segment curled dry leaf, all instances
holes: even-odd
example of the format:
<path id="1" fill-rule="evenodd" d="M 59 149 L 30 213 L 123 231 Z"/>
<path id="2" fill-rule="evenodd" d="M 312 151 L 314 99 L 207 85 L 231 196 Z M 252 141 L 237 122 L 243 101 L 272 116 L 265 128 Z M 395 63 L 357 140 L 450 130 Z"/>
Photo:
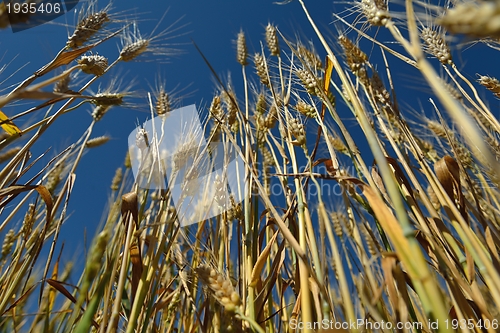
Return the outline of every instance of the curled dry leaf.
<path id="1" fill-rule="evenodd" d="M 135 192 L 131 192 L 122 196 L 121 212 L 123 220 L 123 223 L 127 223 L 127 219 L 131 216 L 128 214 L 131 214 L 132 218 L 135 223 L 136 228 L 138 229 L 138 200 L 137 195 Z"/>
<path id="2" fill-rule="evenodd" d="M 442 159 L 435 163 L 434 167 L 436 175 L 439 181 L 447 194 L 457 206 L 462 216 L 467 219 L 465 208 L 464 196 L 461 189 L 460 173 L 460 169 L 458 163 L 453 157 L 446 155 Z"/>
<path id="3" fill-rule="evenodd" d="M 273 245 L 279 233 L 277 231 L 269 241 L 257 260 L 252 271 L 249 286 L 254 287 L 256 286 L 260 278 L 260 274 L 262 270 L 271 251 Z"/>

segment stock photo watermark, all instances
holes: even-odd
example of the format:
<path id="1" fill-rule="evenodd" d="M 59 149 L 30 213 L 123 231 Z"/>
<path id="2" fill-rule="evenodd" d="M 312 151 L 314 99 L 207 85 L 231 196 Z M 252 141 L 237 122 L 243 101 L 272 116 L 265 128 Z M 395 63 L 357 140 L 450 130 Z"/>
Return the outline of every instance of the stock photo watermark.
<path id="1" fill-rule="evenodd" d="M 130 158 L 135 180 L 141 188 L 153 190 L 168 190 L 177 212 L 177 216 L 181 226 L 187 226 L 221 214 L 242 201 L 247 192 L 245 165 L 240 155 L 240 148 L 228 142 L 220 143 L 206 143 L 202 126 L 195 105 L 190 105 L 153 118 L 130 133 L 128 140 Z"/>
<path id="2" fill-rule="evenodd" d="M 324 330 L 347 331 L 353 330 L 370 331 L 399 330 L 397 331 L 421 331 L 425 329 L 432 330 L 439 330 L 440 328 L 456 330 L 472 330 L 491 329 L 496 330 L 500 327 L 498 319 L 488 320 L 490 319 L 481 319 L 477 321 L 472 319 L 447 319 L 443 320 L 435 319 L 429 319 L 425 322 L 417 321 L 400 321 L 394 322 L 382 320 L 380 321 L 374 321 L 363 319 L 340 321 L 325 319 L 321 321 L 311 322 L 303 322 L 294 318 L 290 320 L 289 324 L 291 330 L 298 332 L 305 329 L 316 330 L 322 329 Z"/>
<path id="3" fill-rule="evenodd" d="M 239 147 L 229 142 L 206 143 L 203 128 L 195 105 L 190 105 L 153 118 L 131 132 L 128 138 L 129 153 L 134 177 L 138 186 L 144 189 L 168 191 L 177 212 L 177 217 L 182 227 L 220 215 L 244 200 L 245 195 L 260 196 L 259 189 L 255 186 L 248 191 L 247 171 Z M 315 182 L 310 182 L 306 194 L 308 199 L 319 196 L 340 197 L 348 188 L 341 182 L 329 177 L 325 179 L 317 178 Z M 266 196 L 279 197 L 285 195 L 286 188 L 278 180 L 279 174 L 271 174 L 273 180 L 268 184 Z M 315 174 L 327 175 L 327 169 L 320 166 L 314 169 Z M 298 169 L 301 177 L 307 176 L 308 165 L 304 165 Z M 262 180 L 261 168 L 256 168 L 258 173 L 255 177 Z M 283 173 L 288 177 L 293 176 L 291 168 Z"/>
<path id="4" fill-rule="evenodd" d="M 71 11 L 79 2 L 79 0 L 50 0 L 34 1 L 12 0 L 4 0 L 0 2 L 0 25 L 3 27 L 9 25 L 14 33 L 42 25 L 59 17 Z"/>

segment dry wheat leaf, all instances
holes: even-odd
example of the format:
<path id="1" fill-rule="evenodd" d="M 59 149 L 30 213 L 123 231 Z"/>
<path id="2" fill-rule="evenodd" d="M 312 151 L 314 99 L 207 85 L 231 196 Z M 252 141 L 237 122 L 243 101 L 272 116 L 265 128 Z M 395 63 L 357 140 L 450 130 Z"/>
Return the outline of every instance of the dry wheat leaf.
<path id="1" fill-rule="evenodd" d="M 459 166 L 457 162 L 453 157 L 447 155 L 435 163 L 434 167 L 436 175 L 439 181 L 443 187 L 445 191 L 449 197 L 456 205 L 465 221 L 468 221 L 468 216 L 466 212 L 465 199 L 461 189 L 460 170 Z"/>
<path id="2" fill-rule="evenodd" d="M 14 94 L 14 99 L 32 99 L 36 100 L 40 99 L 41 100 L 62 98 L 73 97 L 73 95 L 71 94 L 64 94 L 44 91 L 38 90 L 23 90 Z"/>
<path id="3" fill-rule="evenodd" d="M 276 232 L 269 241 L 264 249 L 256 261 L 253 269 L 252 270 L 249 286 L 251 287 L 255 287 L 260 278 L 260 274 L 264 266 L 273 246 L 276 239 L 279 233 L 277 232 Z"/>
<path id="4" fill-rule="evenodd" d="M 62 285 L 62 283 L 54 279 L 50 279 L 50 278 L 46 280 L 49 285 L 62 294 L 73 303 L 76 303 L 77 301 L 75 297 Z"/>
<path id="5" fill-rule="evenodd" d="M 127 223 L 126 219 L 129 212 L 130 213 L 132 217 L 135 224 L 137 230 L 139 229 L 138 212 L 138 200 L 137 195 L 135 192 L 131 192 L 122 196 L 121 214 L 122 214 L 123 219 L 123 223 Z"/>
<path id="6" fill-rule="evenodd" d="M 63 243 L 60 254 L 55 264 L 54 265 L 51 278 L 53 280 L 57 280 L 58 278 L 58 272 L 59 268 L 60 256 L 64 247 L 64 245 Z M 56 294 L 55 296 L 55 291 L 51 289 L 50 291 L 49 289 L 49 311 L 52 311 L 55 300 Z"/>
<path id="7" fill-rule="evenodd" d="M 132 264 L 132 270 L 131 291 L 132 289 L 131 300 L 132 304 L 133 304 L 137 290 L 142 274 L 143 270 L 143 266 L 140 249 L 137 240 L 130 247 L 130 260 Z"/>
<path id="8" fill-rule="evenodd" d="M 22 132 L 0 109 L 0 126 L 10 135 L 22 134 Z"/>
<path id="9" fill-rule="evenodd" d="M 454 199 L 455 197 L 454 189 L 455 190 L 460 187 L 460 181 L 459 168 L 458 164 L 455 159 L 447 155 L 434 164 L 434 168 L 438 179 L 441 184 L 450 198 Z"/>
<path id="10" fill-rule="evenodd" d="M 399 298 L 397 290 L 396 291 L 394 272 L 395 267 L 397 264 L 397 257 L 390 255 L 392 256 L 384 256 L 382 259 L 382 268 L 384 272 L 384 282 L 386 286 L 389 300 L 392 304 L 392 308 L 399 308 Z"/>

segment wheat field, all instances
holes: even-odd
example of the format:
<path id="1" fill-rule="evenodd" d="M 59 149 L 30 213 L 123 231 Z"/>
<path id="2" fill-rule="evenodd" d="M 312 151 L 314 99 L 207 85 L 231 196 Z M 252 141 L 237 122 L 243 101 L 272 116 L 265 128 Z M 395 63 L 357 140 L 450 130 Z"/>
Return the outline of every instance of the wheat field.
<path id="1" fill-rule="evenodd" d="M 2 132 L 0 143 L 0 233 L 3 237 L 0 258 L 0 332 L 498 332 L 500 316 L 500 125 L 494 103 L 500 96 L 500 81 L 494 78 L 491 63 L 484 62 L 481 74 L 465 72 L 463 62 L 481 62 L 458 53 L 465 47 L 485 47 L 495 52 L 500 46 L 500 2 L 472 0 L 446 2 L 363 0 L 348 3 L 347 9 L 332 13 L 333 23 L 328 31 L 309 14 L 308 8 L 319 5 L 314 1 L 293 0 L 314 32 L 309 43 L 269 22 L 263 30 L 259 49 L 253 55 L 243 28 L 235 37 L 234 61 L 240 65 L 242 79 L 229 81 L 215 71 L 201 49 L 197 49 L 214 76 L 214 96 L 204 107 L 203 138 L 210 143 L 236 147 L 246 174 L 241 202 L 222 190 L 226 202 L 220 214 L 187 226 L 179 224 L 179 210 L 170 190 L 146 187 L 133 176 L 133 158 L 123 145 L 124 162 L 104 190 L 112 193 L 104 222 L 86 250 L 84 267 L 76 271 L 71 262 L 61 262 L 60 232 L 69 218 L 68 207 L 80 164 L 88 150 L 108 144 L 110 137 L 93 134 L 94 126 L 114 107 L 126 105 L 133 94 L 110 74 L 112 69 L 151 55 L 169 57 L 177 51 L 166 46 L 173 26 L 139 33 L 140 22 L 120 14 L 118 2 L 111 6 L 93 1 L 83 2 L 72 31 L 53 60 L 1 93 L 0 110 L 15 104 L 16 114 L 0 113 Z M 49 127 L 90 104 L 89 124 L 79 139 L 45 163 L 29 152 L 40 143 Z M 182 102 L 160 82 L 143 94 L 151 117 L 163 122 Z M 406 102 L 408 86 L 395 84 L 404 71 L 415 73 L 430 98 L 419 107 Z M 92 51 L 115 38 L 122 45 L 113 59 Z M 0 3 L 0 29 L 30 17 L 7 15 L 7 5 Z M 145 135 L 133 143 L 141 150 L 155 141 Z M 186 164 L 184 147 L 178 147 L 175 163 Z M 24 126 L 23 119 L 34 114 L 39 117 Z M 187 130 L 184 137 L 195 138 L 200 134 Z M 103 82 L 103 89 L 92 90 L 90 85 Z M 195 162 L 205 152 L 193 152 Z M 150 170 L 144 158 L 140 168 Z M 196 174 L 196 162 L 187 169 Z"/>

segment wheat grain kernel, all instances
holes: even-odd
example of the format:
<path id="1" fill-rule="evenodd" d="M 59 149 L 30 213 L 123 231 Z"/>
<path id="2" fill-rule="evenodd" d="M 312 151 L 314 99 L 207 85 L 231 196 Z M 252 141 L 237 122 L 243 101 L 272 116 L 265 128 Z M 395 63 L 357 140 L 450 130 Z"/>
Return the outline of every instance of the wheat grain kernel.
<path id="1" fill-rule="evenodd" d="M 1 253 L 1 257 L 2 259 L 6 257 L 11 251 L 15 241 L 17 237 L 14 230 L 10 229 L 7 233 L 4 238 L 4 241 L 2 245 Z"/>
<path id="2" fill-rule="evenodd" d="M 424 41 L 426 45 L 425 51 L 436 57 L 442 64 L 453 64 L 451 53 L 449 47 L 444 38 L 444 34 L 439 33 L 439 32 L 428 27 L 425 27 L 421 33 L 421 37 Z"/>
<path id="3" fill-rule="evenodd" d="M 385 1 L 381 0 L 361 0 L 360 6 L 363 13 L 367 19 L 370 24 L 374 26 L 382 26 L 386 24 L 389 19 L 390 21 L 390 16 L 387 10 L 387 5 Z"/>
<path id="4" fill-rule="evenodd" d="M 275 105 L 272 105 L 267 115 L 265 116 L 264 121 L 263 127 L 268 130 L 273 129 L 277 122 L 277 117 L 278 113 L 277 109 Z"/>
<path id="5" fill-rule="evenodd" d="M 478 82 L 482 85 L 487 89 L 493 93 L 496 97 L 500 98 L 500 81 L 497 79 L 492 77 L 486 76 L 480 76 L 478 80 Z"/>
<path id="6" fill-rule="evenodd" d="M 279 56 L 280 52 L 280 49 L 278 41 L 276 27 L 269 23 L 266 27 L 265 39 L 271 55 L 275 56 Z"/>
<path id="7" fill-rule="evenodd" d="M 292 118 L 291 120 L 290 118 L 290 123 L 289 127 L 292 134 L 296 139 L 297 140 L 297 144 L 303 146 L 306 142 L 306 138 L 305 133 L 304 126 L 300 121 L 300 120 L 296 118 Z"/>
<path id="8" fill-rule="evenodd" d="M 299 44 L 297 50 L 299 54 L 307 64 L 307 65 L 313 69 L 317 70 L 322 68 L 323 67 L 322 62 L 318 55 L 303 45 Z"/>
<path id="9" fill-rule="evenodd" d="M 331 218 L 333 223 L 335 235 L 336 234 L 340 239 L 343 235 L 343 228 L 340 220 L 345 218 L 343 214 L 338 212 L 332 212 L 330 215 Z"/>
<path id="10" fill-rule="evenodd" d="M 106 57 L 102 56 L 95 54 L 97 55 L 83 56 L 76 61 L 80 66 L 81 71 L 87 74 L 91 74 L 96 76 L 100 76 L 104 74 L 108 66 L 108 61 Z"/>
<path id="11" fill-rule="evenodd" d="M 242 32 L 238 33 L 237 40 L 237 60 L 240 65 L 245 66 L 248 64 L 247 57 L 248 59 L 248 54 L 245 36 L 243 32 L 241 31 Z"/>
<path id="12" fill-rule="evenodd" d="M 299 100 L 296 105 L 295 107 L 297 110 L 298 111 L 305 116 L 311 118 L 315 118 L 317 114 L 315 107 L 301 100 Z"/>
<path id="13" fill-rule="evenodd" d="M 341 153 L 348 155 L 349 153 L 349 151 L 347 147 L 342 140 L 338 137 L 336 137 L 328 136 L 329 140 L 332 145 L 334 149 Z"/>
<path id="14" fill-rule="evenodd" d="M 313 76 L 309 71 L 305 70 L 298 70 L 296 73 L 308 93 L 317 97 L 319 88 L 318 90 L 317 82 Z"/>
<path id="15" fill-rule="evenodd" d="M 221 104 L 221 100 L 220 96 L 214 96 L 211 103 L 209 110 L 209 116 L 220 121 L 222 121 L 224 117 L 224 113 Z"/>
<path id="16" fill-rule="evenodd" d="M 442 26 L 452 33 L 457 34 L 464 34 L 480 38 L 489 37 L 495 38 L 500 36 L 500 4 L 495 1 L 483 1 L 479 2 L 471 1 L 464 1 L 466 2 L 461 2 L 452 8 L 446 11 L 444 15 L 436 20 L 436 23 Z"/>
<path id="17" fill-rule="evenodd" d="M 462 100 L 462 95 L 452 84 L 441 78 L 439 78 L 442 84 L 452 97 L 458 100 Z"/>
<path id="18" fill-rule="evenodd" d="M 22 231 L 25 242 L 28 239 L 30 235 L 36 218 L 35 214 L 36 212 L 36 208 L 35 204 L 31 203 L 30 205 L 29 203 L 28 209 L 25 215 L 22 227 Z"/>
<path id="19" fill-rule="evenodd" d="M 391 104 L 390 94 L 389 93 L 385 87 L 380 77 L 377 72 L 374 72 L 370 80 L 370 83 L 372 88 L 375 95 L 376 100 L 381 104 L 386 106 Z"/>
<path id="20" fill-rule="evenodd" d="M 120 53 L 120 59 L 123 61 L 128 62 L 133 60 L 142 54 L 147 51 L 150 41 L 150 40 L 141 38 L 136 41 L 123 47 L 123 48 Z"/>
<path id="21" fill-rule="evenodd" d="M 59 162 L 55 167 L 48 175 L 47 180 L 45 186 L 50 193 L 54 193 L 53 192 L 61 181 L 62 173 L 64 169 L 64 162 Z"/>
<path id="22" fill-rule="evenodd" d="M 214 269 L 207 265 L 201 265 L 195 270 L 203 284 L 205 284 L 214 297 L 220 304 L 224 306 L 225 310 L 229 312 L 234 312 L 241 303 L 241 300 L 239 296 L 235 291 L 230 281 L 224 276 L 218 272 Z"/>
<path id="23" fill-rule="evenodd" d="M 239 122 L 237 117 L 238 111 L 238 107 L 236 104 L 236 97 L 235 93 L 231 90 L 227 91 L 229 92 L 223 92 L 222 97 L 223 100 L 227 110 L 227 117 L 226 119 L 229 126 L 234 133 L 237 133 L 239 129 Z"/>
<path id="24" fill-rule="evenodd" d="M 130 169 L 132 167 L 131 162 L 130 154 L 129 151 L 127 151 L 124 162 L 124 165 L 126 169 Z"/>
<path id="25" fill-rule="evenodd" d="M 12 148 L 11 148 L 4 153 L 0 155 L 0 163 L 2 163 L 8 160 L 9 160 L 17 154 L 21 149 L 21 147 L 14 147 Z"/>
<path id="26" fill-rule="evenodd" d="M 116 93 L 99 93 L 94 96 L 94 98 L 90 101 L 97 106 L 118 106 L 122 104 L 123 104 L 123 102 L 124 94 Z"/>
<path id="27" fill-rule="evenodd" d="M 439 137 L 446 138 L 446 130 L 444 126 L 440 123 L 436 121 L 432 120 L 428 120 L 427 123 L 428 128 L 437 136 Z"/>
<path id="28" fill-rule="evenodd" d="M 457 156 L 457 158 L 462 164 L 465 168 L 471 168 L 473 165 L 473 160 L 470 153 L 467 149 L 467 148 L 460 144 L 457 144 L 455 148 Z"/>
<path id="29" fill-rule="evenodd" d="M 369 252 L 371 256 L 377 256 L 378 254 L 378 248 L 376 243 L 364 226 L 360 230 L 363 235 L 367 245 L 368 251 Z"/>
<path id="30" fill-rule="evenodd" d="M 67 75 L 58 81 L 56 83 L 54 86 L 53 91 L 57 93 L 64 93 L 69 92 L 71 91 L 69 87 L 70 81 L 71 83 L 71 79 L 70 75 Z"/>
<path id="31" fill-rule="evenodd" d="M 268 105 L 267 106 L 267 101 L 264 94 L 262 93 L 261 92 L 258 96 L 256 104 L 255 109 L 256 114 L 263 115 L 267 109 Z"/>
<path id="32" fill-rule="evenodd" d="M 95 121 L 99 121 L 110 108 L 112 106 L 108 105 L 97 105 L 92 113 L 92 117 L 93 117 Z"/>
<path id="33" fill-rule="evenodd" d="M 86 42 L 104 26 L 104 24 L 110 21 L 109 17 L 105 11 L 101 11 L 99 12 L 93 13 L 82 19 L 78 24 L 73 34 L 69 38 L 67 42 L 67 48 L 76 48 L 82 46 Z"/>
<path id="34" fill-rule="evenodd" d="M 171 111 L 171 104 L 169 95 L 167 94 L 163 88 L 161 88 L 156 99 L 155 108 L 157 115 L 161 116 Z"/>
<path id="35" fill-rule="evenodd" d="M 253 59 L 255 67 L 256 73 L 257 74 L 259 78 L 261 83 L 269 87 L 269 80 L 265 64 L 265 61 L 263 57 L 260 53 L 255 53 Z"/>
<path id="36" fill-rule="evenodd" d="M 117 191 L 119 189 L 123 176 L 123 172 L 121 168 L 117 168 L 115 172 L 115 174 L 112 180 L 111 187 L 111 188 L 113 191 Z"/>
<path id="37" fill-rule="evenodd" d="M 354 74 L 358 75 L 359 71 L 361 70 L 368 60 L 368 56 L 346 36 L 344 35 L 339 37 L 339 41 L 343 49 L 346 56 L 346 60 L 347 64 L 351 70 Z"/>
<path id="38" fill-rule="evenodd" d="M 110 140 L 109 136 L 100 136 L 88 140 L 86 144 L 87 149 L 88 148 L 92 148 L 100 146 L 106 143 Z"/>

